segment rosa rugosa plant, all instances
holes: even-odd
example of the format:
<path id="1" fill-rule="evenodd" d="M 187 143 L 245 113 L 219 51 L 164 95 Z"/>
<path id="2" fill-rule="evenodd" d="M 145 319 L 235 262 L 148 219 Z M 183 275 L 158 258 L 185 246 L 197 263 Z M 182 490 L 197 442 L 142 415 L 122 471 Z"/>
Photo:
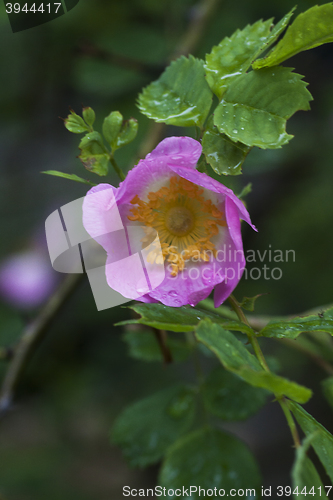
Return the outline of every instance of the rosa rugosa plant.
<path id="1" fill-rule="evenodd" d="M 166 305 L 175 307 L 189 304 L 194 306 L 200 301 L 208 297 L 215 287 L 214 297 L 215 307 L 219 306 L 232 292 L 241 278 L 245 265 L 240 225 L 240 219 L 244 220 L 255 229 L 243 204 L 231 190 L 207 175 L 196 170 L 196 165 L 202 150 L 200 143 L 189 137 L 170 137 L 165 139 L 149 154 L 134 167 L 117 189 L 107 184 L 100 184 L 89 191 L 83 205 L 83 221 L 85 228 L 92 238 L 96 238 L 100 233 L 101 221 L 105 220 L 114 208 L 113 203 L 117 204 L 125 228 L 131 225 L 141 226 L 143 231 L 141 243 L 144 248 L 157 231 L 166 268 L 166 274 L 162 283 L 138 299 L 144 302 L 161 302 Z M 113 259 L 115 247 L 123 245 L 121 240 L 117 241 L 117 236 L 102 239 L 101 243 L 108 255 L 106 266 L 106 278 L 109 286 L 128 298 L 137 298 L 137 290 L 133 289 L 133 269 L 124 261 L 119 261 L 119 266 L 108 266 L 108 259 Z M 153 264 L 162 257 L 153 247 L 148 256 L 148 261 Z M 129 253 L 133 252 L 133 248 L 129 248 Z"/>

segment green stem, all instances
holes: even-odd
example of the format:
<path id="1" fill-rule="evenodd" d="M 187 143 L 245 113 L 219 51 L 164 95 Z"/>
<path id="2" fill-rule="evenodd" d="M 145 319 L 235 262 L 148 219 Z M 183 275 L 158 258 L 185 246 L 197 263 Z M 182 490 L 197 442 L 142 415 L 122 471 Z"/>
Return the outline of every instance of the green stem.
<path id="1" fill-rule="evenodd" d="M 265 371 L 270 371 L 259 344 L 258 340 L 245 315 L 238 302 L 233 295 L 230 295 L 228 300 L 231 306 L 236 313 L 239 319 L 244 323 L 251 329 L 251 333 L 247 333 L 248 339 L 252 346 L 258 360 L 259 360 L 260 364 Z"/>
<path id="2" fill-rule="evenodd" d="M 285 416 L 292 435 L 294 442 L 296 448 L 299 448 L 301 445 L 296 425 L 292 415 L 287 405 L 286 400 L 284 396 L 277 398 L 278 401 L 283 411 Z"/>
<path id="3" fill-rule="evenodd" d="M 124 181 L 125 179 L 125 175 L 120 168 L 111 153 L 110 156 L 110 161 L 115 171 L 119 177 L 121 181 Z"/>
<path id="4" fill-rule="evenodd" d="M 246 324 L 251 329 L 251 333 L 247 334 L 249 340 L 252 346 L 256 356 L 262 367 L 266 372 L 270 372 L 270 370 L 265 359 L 261 349 L 257 338 L 237 300 L 233 295 L 230 295 L 228 300 L 231 306 L 236 313 L 240 321 Z M 300 441 L 297 429 L 291 413 L 286 403 L 285 397 L 280 395 L 275 394 L 276 398 L 280 405 L 283 411 L 285 416 L 292 435 L 295 447 L 298 448 L 300 445 Z"/>

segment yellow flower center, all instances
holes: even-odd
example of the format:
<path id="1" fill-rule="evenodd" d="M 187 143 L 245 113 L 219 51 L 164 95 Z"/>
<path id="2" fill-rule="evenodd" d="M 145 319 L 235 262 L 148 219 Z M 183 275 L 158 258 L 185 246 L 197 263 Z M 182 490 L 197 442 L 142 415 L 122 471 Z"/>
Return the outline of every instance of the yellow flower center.
<path id="1" fill-rule="evenodd" d="M 131 202 L 134 206 L 130 210 L 133 215 L 127 216 L 129 220 L 142 222 L 146 227 L 146 236 L 142 241 L 144 246 L 152 242 L 151 228 L 155 229 L 158 233 L 164 259 L 171 263 L 171 275 L 175 276 L 184 269 L 186 261 L 192 259 L 196 261 L 209 261 L 211 256 L 216 256 L 215 244 L 211 241 L 212 237 L 218 234 L 219 230 L 218 226 L 225 226 L 226 222 L 223 218 L 223 213 L 213 204 L 211 200 L 204 197 L 204 189 L 180 177 L 176 176 L 170 178 L 170 185 L 162 187 L 158 191 L 148 193 L 148 201 L 143 201 L 136 195 Z M 153 249 L 148 256 L 148 261 L 160 263 L 157 250 Z"/>
<path id="2" fill-rule="evenodd" d="M 168 211 L 165 216 L 165 226 L 168 231 L 175 236 L 186 236 L 193 230 L 195 223 L 195 218 L 193 213 L 187 208 L 183 206 L 172 206 Z"/>

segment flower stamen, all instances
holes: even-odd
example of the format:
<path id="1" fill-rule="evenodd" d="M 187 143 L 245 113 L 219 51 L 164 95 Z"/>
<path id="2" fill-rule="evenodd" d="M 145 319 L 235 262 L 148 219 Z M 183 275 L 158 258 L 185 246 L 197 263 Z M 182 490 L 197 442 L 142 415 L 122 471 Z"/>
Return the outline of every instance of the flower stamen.
<path id="1" fill-rule="evenodd" d="M 157 191 L 148 193 L 146 202 L 142 200 L 137 195 L 130 201 L 133 206 L 130 210 L 133 214 L 128 216 L 129 221 L 138 221 L 144 223 L 146 235 L 142 240 L 144 246 L 151 241 L 151 227 L 158 232 L 164 259 L 170 263 L 171 275 L 176 276 L 184 269 L 186 261 L 192 260 L 208 262 L 212 256 L 216 257 L 216 250 L 211 238 L 219 233 L 219 226 L 226 226 L 226 222 L 223 217 L 223 213 L 213 204 L 211 200 L 204 197 L 204 190 L 195 184 L 178 176 L 170 177 L 169 187 L 164 186 Z M 157 249 L 153 247 L 148 256 L 149 262 L 161 263 Z"/>

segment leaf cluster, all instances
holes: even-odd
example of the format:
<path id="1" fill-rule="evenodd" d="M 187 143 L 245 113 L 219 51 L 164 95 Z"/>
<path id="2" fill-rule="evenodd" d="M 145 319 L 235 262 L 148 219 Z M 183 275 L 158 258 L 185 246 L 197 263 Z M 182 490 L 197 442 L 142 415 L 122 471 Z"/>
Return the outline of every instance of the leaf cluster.
<path id="1" fill-rule="evenodd" d="M 333 41 L 333 5 L 329 3 L 311 8 L 297 17 L 277 44 L 278 39 L 286 29 L 296 8 L 287 13 L 275 26 L 272 19 L 257 22 L 233 33 L 230 37 L 226 37 L 206 55 L 205 61 L 192 57 L 181 57 L 170 64 L 159 78 L 145 88 L 138 98 L 138 106 L 142 113 L 155 121 L 177 126 L 188 127 L 200 127 L 204 158 L 218 175 L 241 175 L 242 164 L 253 147 L 275 149 L 287 144 L 293 136 L 286 132 L 287 120 L 297 111 L 310 109 L 309 102 L 313 99 L 300 75 L 294 73 L 293 69 L 278 65 L 299 52 Z M 214 93 L 218 100 L 218 105 L 213 98 Z"/>
<path id="2" fill-rule="evenodd" d="M 78 115 L 72 110 L 64 122 L 66 129 L 73 133 L 80 134 L 85 133 L 79 144 L 80 154 L 78 157 L 87 170 L 99 176 L 107 176 L 109 169 L 111 163 L 118 174 L 123 180 L 123 175 L 114 159 L 114 155 L 115 151 L 125 146 L 134 140 L 137 134 L 138 128 L 137 120 L 131 118 L 128 120 L 124 120 L 120 112 L 116 111 L 112 112 L 104 119 L 102 127 L 102 134 L 94 130 L 93 125 L 95 121 L 95 111 L 90 107 L 82 108 L 82 117 Z M 94 186 L 95 184 L 88 180 L 83 179 L 76 175 L 51 170 L 43 173 L 68 179 Z M 105 145 L 104 138 L 108 146 Z"/>
<path id="3" fill-rule="evenodd" d="M 299 405 L 307 402 L 312 394 L 311 390 L 263 368 L 249 346 L 244 343 L 242 334 L 248 334 L 250 327 L 240 321 L 227 318 L 219 314 L 198 308 L 182 307 L 174 309 L 160 304 L 135 304 L 129 307 L 139 314 L 138 318 L 121 322 L 123 326 L 136 324 L 157 329 L 165 329 L 177 336 L 166 339 L 176 362 L 187 360 L 190 356 L 212 353 L 220 363 L 193 386 L 172 386 L 129 406 L 118 416 L 112 431 L 112 440 L 121 447 L 125 456 L 131 465 L 142 467 L 162 460 L 159 478 L 159 485 L 174 489 L 194 485 L 203 488 L 232 488 L 238 483 L 240 488 L 254 488 L 259 494 L 261 479 L 258 465 L 254 456 L 241 441 L 215 427 L 216 418 L 225 421 L 238 421 L 248 418 L 256 413 L 268 402 L 282 397 L 306 436 L 302 445 L 297 449 L 291 475 L 293 490 L 306 488 L 308 492 L 314 485 L 317 494 L 322 486 L 321 495 L 325 499 L 325 489 L 314 464 L 307 455 L 308 449 L 312 446 L 331 479 L 333 474 L 333 436 Z M 333 336 L 332 321 L 332 307 L 321 314 L 271 322 L 256 335 L 263 336 L 294 339 L 303 332 L 326 332 Z M 122 336 L 129 348 L 130 356 L 144 361 L 157 362 L 162 360 L 156 339 L 151 330 L 130 330 Z M 333 376 L 323 382 L 323 390 L 329 402 L 333 405 Z M 252 311 L 257 297 L 244 298 L 241 306 Z M 224 473 L 227 469 L 233 471 L 233 479 Z M 205 415 L 203 424 L 200 416 L 203 409 Z M 192 498 L 200 498 L 195 492 Z"/>

